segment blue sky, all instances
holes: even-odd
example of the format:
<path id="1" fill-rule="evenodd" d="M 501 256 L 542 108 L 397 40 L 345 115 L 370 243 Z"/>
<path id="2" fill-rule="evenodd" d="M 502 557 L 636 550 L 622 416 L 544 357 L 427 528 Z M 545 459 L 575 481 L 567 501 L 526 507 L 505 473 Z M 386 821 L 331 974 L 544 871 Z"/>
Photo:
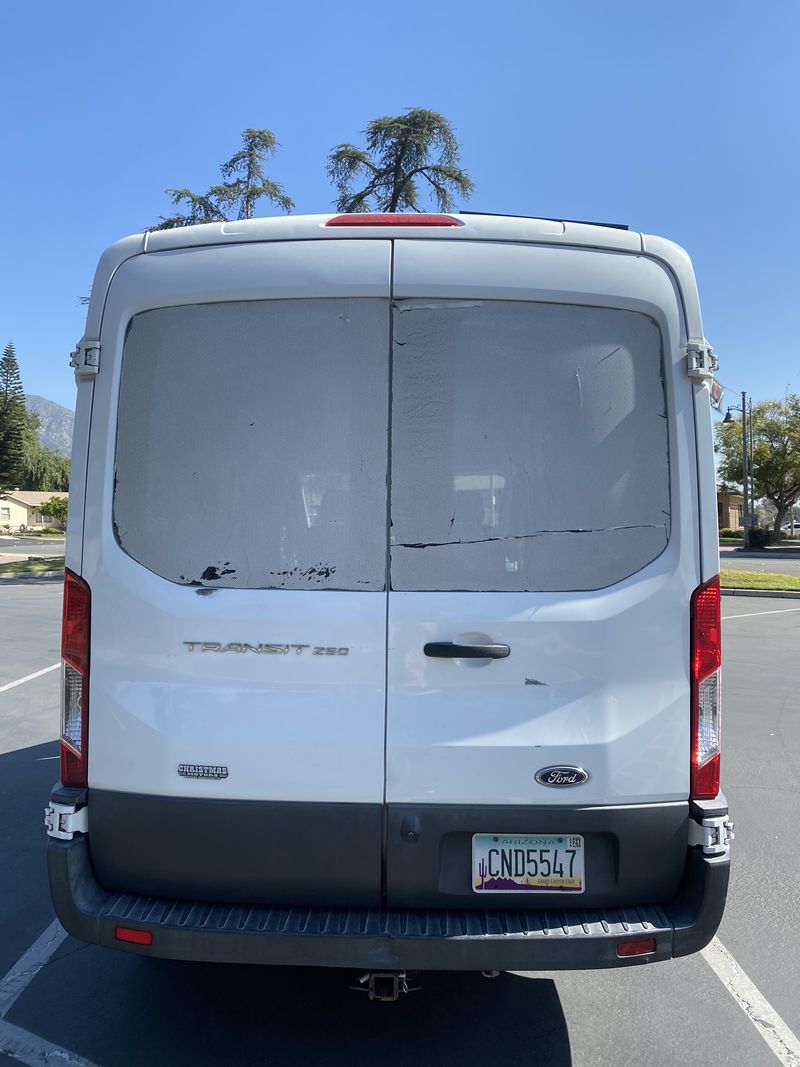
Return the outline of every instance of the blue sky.
<path id="1" fill-rule="evenodd" d="M 793 0 L 746 3 L 741 0 L 575 0 L 484 3 L 410 0 L 398 5 L 303 3 L 280 5 L 232 0 L 223 9 L 204 0 L 125 3 L 36 1 L 0 8 L 0 38 L 3 42 L 0 193 L 6 219 L 0 261 L 0 344 L 14 340 L 26 390 L 73 407 L 74 385 L 67 355 L 84 328 L 79 296 L 88 291 L 98 256 L 106 245 L 153 222 L 170 208 L 164 188 L 184 185 L 201 192 L 219 178 L 218 164 L 235 153 L 244 127 L 269 127 L 282 145 L 267 170 L 295 200 L 298 213 L 329 210 L 334 193 L 325 174 L 326 153 L 339 141 L 357 140 L 370 118 L 418 105 L 442 112 L 454 126 L 476 191 L 467 206 L 477 210 L 618 222 L 672 238 L 690 250 L 698 277 L 707 336 L 720 354 L 729 403 L 742 388 L 761 400 L 800 390 L 798 319 L 799 158 L 800 4 Z"/>

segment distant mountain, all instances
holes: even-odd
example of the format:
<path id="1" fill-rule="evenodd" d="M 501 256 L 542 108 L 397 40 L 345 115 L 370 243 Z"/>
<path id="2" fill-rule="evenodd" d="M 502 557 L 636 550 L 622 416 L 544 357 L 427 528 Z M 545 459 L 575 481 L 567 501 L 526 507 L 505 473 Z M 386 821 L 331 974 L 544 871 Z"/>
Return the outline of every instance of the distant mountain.
<path id="1" fill-rule="evenodd" d="M 74 412 L 54 402 L 35 395 L 27 395 L 26 402 L 28 409 L 36 414 L 40 420 L 39 440 L 45 448 L 65 456 L 70 456 L 74 421 Z"/>

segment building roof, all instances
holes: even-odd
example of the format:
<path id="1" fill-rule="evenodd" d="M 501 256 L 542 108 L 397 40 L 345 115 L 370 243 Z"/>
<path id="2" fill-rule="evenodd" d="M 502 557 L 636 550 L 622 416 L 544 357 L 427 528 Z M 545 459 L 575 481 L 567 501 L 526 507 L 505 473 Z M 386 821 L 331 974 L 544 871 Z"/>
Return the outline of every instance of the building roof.
<path id="1" fill-rule="evenodd" d="M 13 490 L 11 491 L 0 492 L 0 499 L 6 499 L 11 500 L 29 507 L 36 507 L 48 501 L 55 496 L 68 498 L 69 495 L 67 491 L 46 492 Z"/>

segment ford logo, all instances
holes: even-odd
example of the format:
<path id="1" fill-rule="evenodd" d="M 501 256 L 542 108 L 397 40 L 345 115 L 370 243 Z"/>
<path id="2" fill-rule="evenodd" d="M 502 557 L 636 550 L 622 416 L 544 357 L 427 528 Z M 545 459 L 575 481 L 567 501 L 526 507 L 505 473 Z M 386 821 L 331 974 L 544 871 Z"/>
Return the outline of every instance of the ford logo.
<path id="1" fill-rule="evenodd" d="M 535 773 L 535 780 L 542 785 L 550 787 L 568 787 L 582 785 L 590 779 L 590 774 L 581 768 L 572 766 L 549 766 L 541 769 Z"/>

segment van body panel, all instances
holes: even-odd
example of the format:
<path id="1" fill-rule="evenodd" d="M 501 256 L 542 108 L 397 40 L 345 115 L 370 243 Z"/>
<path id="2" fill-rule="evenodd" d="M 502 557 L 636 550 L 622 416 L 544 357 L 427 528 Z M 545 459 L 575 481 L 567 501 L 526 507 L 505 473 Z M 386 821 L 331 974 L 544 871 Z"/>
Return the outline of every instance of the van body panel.
<path id="1" fill-rule="evenodd" d="M 369 321 L 381 344 L 374 357 L 388 361 L 389 242 L 346 242 L 343 247 L 320 243 L 303 246 L 258 245 L 136 257 L 119 267 L 108 294 L 102 339 L 103 369 L 96 379 L 82 573 L 93 591 L 89 787 L 156 795 L 381 804 L 383 797 L 385 594 L 335 589 L 217 588 L 213 579 L 187 573 L 185 586 L 140 565 L 120 545 L 112 524 L 118 401 L 123 347 L 132 317 L 156 308 L 211 304 L 226 295 L 251 300 L 309 296 L 381 298 L 383 322 Z M 259 525 L 240 518 L 242 505 L 260 516 L 265 491 L 256 479 L 236 490 L 229 541 L 235 541 L 246 527 L 257 540 Z M 213 390 L 194 397 L 199 432 L 215 437 Z M 180 765 L 226 768 L 219 778 L 183 776 Z M 198 535 L 180 526 L 185 508 L 178 506 L 173 537 L 177 545 Z M 248 407 L 234 432 L 246 435 L 251 421 Z M 225 389 L 225 347 L 219 361 L 218 388 Z M 335 300 L 329 307 L 331 319 L 347 330 Z M 157 524 L 162 518 L 141 513 L 139 525 Z M 192 480 L 191 455 L 177 461 Z M 248 461 L 255 470 L 264 462 L 257 452 Z M 218 438 L 221 453 L 229 436 L 223 429 Z M 372 843 L 379 865 L 380 835 Z M 376 519 L 383 537 L 385 516 Z M 263 395 L 271 396 L 268 374 Z M 385 390 L 379 399 L 385 413 Z"/>
<path id="2" fill-rule="evenodd" d="M 80 573 L 82 565 L 82 556 L 87 466 L 94 385 L 92 378 L 77 379 L 74 426 L 71 450 L 69 496 L 65 551 L 65 566 L 75 573 Z"/>
<path id="3" fill-rule="evenodd" d="M 700 534 L 701 569 L 701 581 L 706 582 L 719 573 L 720 567 L 718 514 L 716 506 L 716 472 L 714 464 L 714 434 L 708 389 L 704 382 L 696 382 L 693 387 L 693 394 L 697 459 L 698 485 L 698 522 Z"/>
<path id="4" fill-rule="evenodd" d="M 559 592 L 444 591 L 436 593 L 393 590 L 390 597 L 387 744 L 387 802 L 392 803 L 507 803 L 557 805 L 580 796 L 581 804 L 610 804 L 683 800 L 689 793 L 689 599 L 700 580 L 696 514 L 697 485 L 693 393 L 680 352 L 685 334 L 673 278 L 660 265 L 645 258 L 595 252 L 519 246 L 465 245 L 451 258 L 445 245 L 398 241 L 395 250 L 395 297 L 458 301 L 520 299 L 629 309 L 657 321 L 661 333 L 669 472 L 669 546 L 641 569 L 607 588 L 583 591 L 556 574 Z M 479 640 L 508 644 L 511 655 L 499 660 L 430 659 L 423 652 L 425 642 Z M 545 788 L 533 779 L 537 769 L 556 764 L 576 765 L 590 772 L 588 782 L 568 792 Z M 600 419 L 584 406 L 575 384 L 575 393 L 563 394 L 564 418 Z M 486 390 L 491 398 L 492 368 L 487 365 Z M 451 551 L 472 550 L 457 540 Z M 395 354 L 395 363 L 405 358 L 405 347 Z M 511 360 L 495 373 L 510 372 Z M 601 539 L 596 552 L 608 551 Z"/>

